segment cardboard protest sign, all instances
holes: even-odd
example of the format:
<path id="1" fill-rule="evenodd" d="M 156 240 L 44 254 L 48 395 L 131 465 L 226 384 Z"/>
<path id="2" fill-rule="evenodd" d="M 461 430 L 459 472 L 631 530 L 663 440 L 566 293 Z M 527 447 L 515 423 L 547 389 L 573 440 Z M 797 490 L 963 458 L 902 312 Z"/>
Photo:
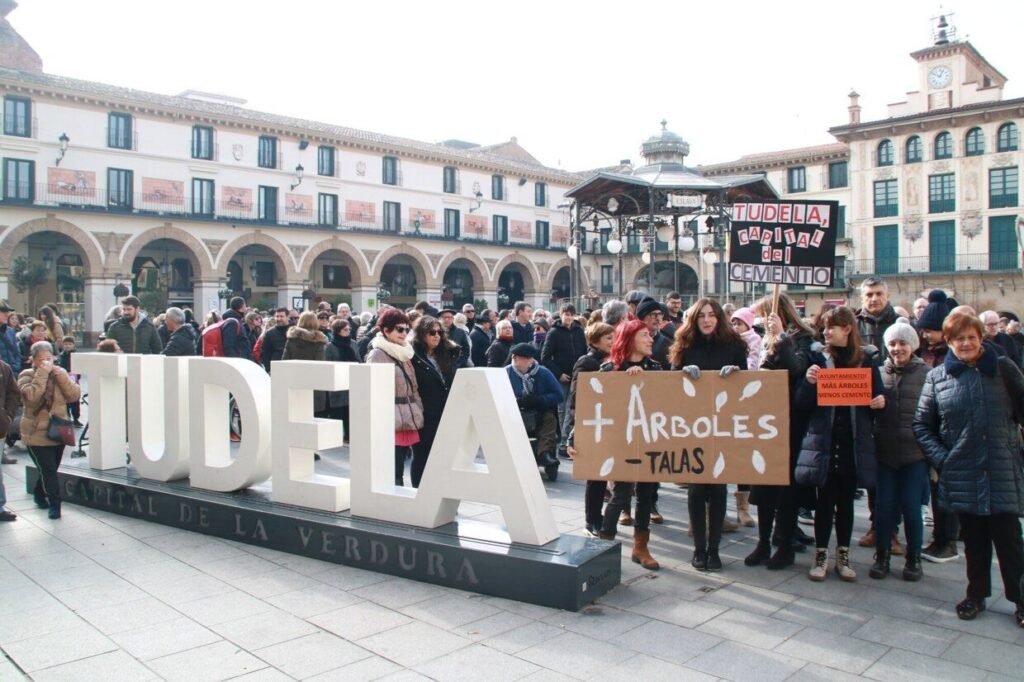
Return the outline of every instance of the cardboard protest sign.
<path id="1" fill-rule="evenodd" d="M 872 400 L 872 370 L 868 368 L 833 369 L 823 368 L 819 370 L 817 381 L 817 401 L 819 406 L 869 406 Z"/>
<path id="2" fill-rule="evenodd" d="M 784 201 L 770 202 L 737 203 L 733 206 L 730 237 L 729 260 L 729 278 L 733 281 L 822 286 L 832 286 L 834 279 L 838 201 Z"/>
<path id="3" fill-rule="evenodd" d="M 787 485 L 790 481 L 788 373 L 784 371 L 738 371 L 723 379 L 715 372 L 706 372 L 696 381 L 681 372 L 645 372 L 631 377 L 623 372 L 582 373 L 577 378 L 574 475 L 575 479 L 598 480 Z"/>

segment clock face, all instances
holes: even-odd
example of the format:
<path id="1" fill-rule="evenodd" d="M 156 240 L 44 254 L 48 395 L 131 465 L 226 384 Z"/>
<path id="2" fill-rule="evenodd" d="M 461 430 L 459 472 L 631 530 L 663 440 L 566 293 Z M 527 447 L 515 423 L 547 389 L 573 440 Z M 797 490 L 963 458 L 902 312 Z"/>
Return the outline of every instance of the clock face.
<path id="1" fill-rule="evenodd" d="M 928 77 L 928 83 L 933 88 L 942 88 L 948 86 L 951 81 L 952 75 L 951 69 L 947 66 L 937 66 L 930 70 Z"/>

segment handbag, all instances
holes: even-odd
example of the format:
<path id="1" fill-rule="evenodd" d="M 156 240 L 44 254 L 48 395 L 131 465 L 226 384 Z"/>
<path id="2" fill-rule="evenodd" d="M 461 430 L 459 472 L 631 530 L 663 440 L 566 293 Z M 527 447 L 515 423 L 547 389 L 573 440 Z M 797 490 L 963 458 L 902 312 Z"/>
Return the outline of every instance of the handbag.
<path id="1" fill-rule="evenodd" d="M 66 446 L 72 446 L 76 444 L 76 438 L 74 430 L 74 426 L 73 421 L 50 414 L 50 420 L 47 427 L 46 436 L 49 440 L 59 442 Z M 41 408 L 48 412 L 52 410 L 54 398 L 54 393 L 56 389 L 52 374 L 48 380 L 47 388 L 44 395 L 44 399 Z"/>

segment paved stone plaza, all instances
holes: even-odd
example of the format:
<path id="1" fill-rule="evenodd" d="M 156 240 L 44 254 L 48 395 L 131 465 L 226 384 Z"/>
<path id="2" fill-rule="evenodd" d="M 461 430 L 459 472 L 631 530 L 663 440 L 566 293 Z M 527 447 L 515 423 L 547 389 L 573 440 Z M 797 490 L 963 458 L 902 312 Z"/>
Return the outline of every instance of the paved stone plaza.
<path id="1" fill-rule="evenodd" d="M 22 464 L 3 466 L 10 506 L 21 518 L 0 527 L 0 680 L 122 680 L 452 679 L 837 680 L 859 677 L 881 680 L 1019 680 L 1024 666 L 1024 632 L 1012 625 L 1010 604 L 1000 597 L 973 623 L 957 621 L 952 605 L 963 597 L 963 559 L 944 565 L 926 564 L 922 583 L 869 579 L 870 550 L 855 548 L 853 559 L 860 578 L 856 584 L 841 583 L 832 573 L 825 583 L 812 583 L 805 577 L 810 555 L 801 555 L 795 568 L 777 573 L 743 567 L 741 560 L 754 545 L 753 529 L 726 536 L 723 573 L 701 575 L 690 568 L 691 546 L 686 533 L 685 492 L 672 485 L 661 489 L 665 525 L 653 529 L 651 547 L 664 569 L 649 573 L 624 558 L 622 586 L 577 614 L 456 591 L 214 538 L 67 504 L 62 521 L 50 521 L 24 491 L 25 450 L 12 450 Z M 556 517 L 564 533 L 583 533 L 582 488 L 563 468 L 562 481 L 546 485 Z M 465 514 L 483 518 L 499 516 L 492 508 L 464 504 Z M 867 507 L 859 501 L 856 536 L 865 529 Z"/>

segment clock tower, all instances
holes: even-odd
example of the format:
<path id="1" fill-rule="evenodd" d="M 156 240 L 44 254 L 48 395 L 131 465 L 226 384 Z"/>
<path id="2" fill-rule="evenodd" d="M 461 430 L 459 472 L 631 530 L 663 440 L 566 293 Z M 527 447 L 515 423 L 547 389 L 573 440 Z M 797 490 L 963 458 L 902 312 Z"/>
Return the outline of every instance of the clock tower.
<path id="1" fill-rule="evenodd" d="M 894 117 L 911 115 L 981 103 L 1001 100 L 1006 78 L 986 60 L 970 42 L 957 40 L 955 28 L 949 23 L 947 16 L 939 16 L 934 29 L 935 40 L 934 45 L 910 54 L 919 64 L 918 89 L 907 93 L 907 101 L 889 105 L 889 116 Z"/>

